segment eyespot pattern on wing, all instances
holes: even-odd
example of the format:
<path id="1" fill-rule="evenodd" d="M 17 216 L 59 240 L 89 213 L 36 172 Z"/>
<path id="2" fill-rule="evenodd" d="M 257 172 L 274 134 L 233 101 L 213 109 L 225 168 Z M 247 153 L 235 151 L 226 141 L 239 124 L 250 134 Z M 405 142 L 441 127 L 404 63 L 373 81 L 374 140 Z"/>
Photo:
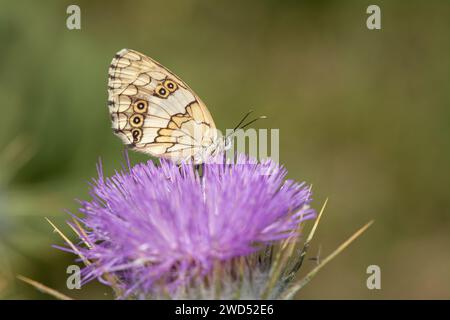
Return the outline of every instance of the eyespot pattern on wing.
<path id="1" fill-rule="evenodd" d="M 112 121 L 113 132 L 120 137 L 124 143 L 134 150 L 146 153 L 159 157 L 165 157 L 178 161 L 194 155 L 210 147 L 217 139 L 217 134 L 214 122 L 207 108 L 197 95 L 177 76 L 157 62 L 146 56 L 134 50 L 124 49 L 117 53 L 113 59 L 109 69 L 108 92 L 108 106 Z"/>

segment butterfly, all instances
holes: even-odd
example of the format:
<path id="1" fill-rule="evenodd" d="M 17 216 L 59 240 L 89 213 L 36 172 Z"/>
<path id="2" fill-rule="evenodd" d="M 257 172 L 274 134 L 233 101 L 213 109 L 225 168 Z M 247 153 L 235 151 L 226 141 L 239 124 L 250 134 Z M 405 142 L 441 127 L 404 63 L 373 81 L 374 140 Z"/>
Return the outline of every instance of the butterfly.
<path id="1" fill-rule="evenodd" d="M 177 162 L 192 160 L 197 163 L 202 162 L 206 156 L 210 156 L 222 149 L 224 144 L 209 112 L 205 105 L 186 83 L 162 65 L 143 54 L 129 49 L 123 49 L 114 56 L 108 71 L 108 106 L 114 132 L 130 149 L 146 153 L 156 157 L 167 158 Z"/>
<path id="2" fill-rule="evenodd" d="M 188 85 L 177 76 L 159 63 L 145 55 L 134 50 L 122 49 L 114 57 L 109 68 L 108 89 L 108 106 L 114 132 L 130 149 L 148 154 L 152 156 L 166 158 L 176 162 L 191 161 L 195 163 L 202 163 L 207 159 L 224 150 L 229 146 L 229 136 L 224 138 L 216 127 L 213 119 L 207 107 Z M 238 128 L 247 117 L 249 112 L 234 130 Z"/>

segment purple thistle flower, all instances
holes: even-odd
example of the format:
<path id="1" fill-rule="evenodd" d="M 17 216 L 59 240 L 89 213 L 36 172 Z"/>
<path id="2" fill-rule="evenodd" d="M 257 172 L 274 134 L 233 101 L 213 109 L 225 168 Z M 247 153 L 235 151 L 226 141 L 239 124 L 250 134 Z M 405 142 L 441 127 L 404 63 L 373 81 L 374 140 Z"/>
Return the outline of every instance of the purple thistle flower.
<path id="1" fill-rule="evenodd" d="M 222 288 L 221 298 L 234 296 L 238 277 L 242 294 L 247 297 L 260 297 L 269 276 L 274 244 L 284 241 L 297 241 L 299 234 L 299 226 L 302 221 L 315 217 L 315 211 L 309 207 L 311 192 L 307 186 L 285 179 L 286 169 L 270 160 L 259 163 L 253 159 L 240 155 L 236 164 L 202 164 L 201 173 L 189 164 L 176 164 L 162 159 L 159 166 L 150 161 L 125 169 L 109 178 L 103 177 L 102 168 L 98 167 L 99 178 L 94 180 L 90 193 L 92 201 L 82 201 L 80 211 L 85 216 L 78 219 L 82 226 L 79 233 L 82 240 L 75 253 L 80 253 L 92 263 L 83 269 L 84 281 L 96 278 L 109 285 L 118 287 L 121 292 L 120 297 L 154 298 L 213 297 L 214 281 L 219 281 Z"/>

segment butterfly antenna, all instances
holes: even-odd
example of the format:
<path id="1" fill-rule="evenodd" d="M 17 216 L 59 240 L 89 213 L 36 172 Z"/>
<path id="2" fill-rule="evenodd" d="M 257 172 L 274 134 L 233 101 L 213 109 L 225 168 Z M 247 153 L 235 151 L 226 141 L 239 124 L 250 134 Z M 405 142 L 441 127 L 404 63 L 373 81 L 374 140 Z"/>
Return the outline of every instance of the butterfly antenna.
<path id="1" fill-rule="evenodd" d="M 232 132 L 228 134 L 225 138 L 225 140 L 226 140 L 236 132 L 236 130 L 238 130 L 243 122 L 244 122 L 253 111 L 254 110 L 249 110 L 240 121 L 235 127 L 232 131 Z"/>
<path id="2" fill-rule="evenodd" d="M 268 117 L 264 116 L 260 116 L 260 117 L 254 119 L 248 122 L 240 127 L 239 128 L 239 129 L 243 129 L 257 121 L 262 119 L 266 119 Z"/>
<path id="3" fill-rule="evenodd" d="M 253 111 L 254 110 L 249 110 L 247 113 L 236 126 L 232 131 L 231 133 L 226 136 L 225 140 L 226 140 L 231 136 L 239 129 L 243 129 L 250 125 L 251 124 L 261 119 L 265 119 L 268 117 L 264 116 L 261 116 L 250 121 L 243 125 L 242 124 L 248 117 Z"/>
<path id="4" fill-rule="evenodd" d="M 249 110 L 236 126 L 233 130 L 233 132 L 237 130 L 241 125 L 248 117 L 252 112 L 253 114 L 253 110 Z"/>
<path id="5" fill-rule="evenodd" d="M 253 111 L 254 110 L 250 110 L 242 119 L 239 123 L 233 130 L 233 131 L 226 136 L 224 140 L 225 145 L 229 144 L 230 142 L 230 137 L 232 137 L 238 129 L 243 129 L 253 123 L 261 119 L 265 119 L 268 117 L 264 116 L 261 116 L 250 121 L 243 125 L 242 124 L 246 119 Z M 224 155 L 224 164 L 226 163 L 225 158 L 225 152 Z"/>

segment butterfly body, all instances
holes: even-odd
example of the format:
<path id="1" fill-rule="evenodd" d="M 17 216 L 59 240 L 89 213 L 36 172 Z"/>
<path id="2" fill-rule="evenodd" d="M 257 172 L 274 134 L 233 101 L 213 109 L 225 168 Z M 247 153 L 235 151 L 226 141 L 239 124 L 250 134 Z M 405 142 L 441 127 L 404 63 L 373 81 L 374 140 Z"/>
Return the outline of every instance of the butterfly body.
<path id="1" fill-rule="evenodd" d="M 149 154 L 153 156 L 167 158 L 177 162 L 190 161 L 197 163 L 204 162 L 205 158 L 223 148 L 224 142 L 217 130 L 211 115 L 205 105 L 195 93 L 177 76 L 157 62 L 135 50 L 123 49 L 116 54 L 109 68 L 108 93 L 108 106 L 114 132 L 131 149 Z"/>

